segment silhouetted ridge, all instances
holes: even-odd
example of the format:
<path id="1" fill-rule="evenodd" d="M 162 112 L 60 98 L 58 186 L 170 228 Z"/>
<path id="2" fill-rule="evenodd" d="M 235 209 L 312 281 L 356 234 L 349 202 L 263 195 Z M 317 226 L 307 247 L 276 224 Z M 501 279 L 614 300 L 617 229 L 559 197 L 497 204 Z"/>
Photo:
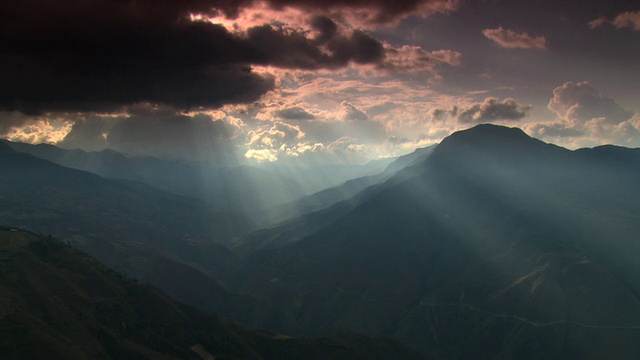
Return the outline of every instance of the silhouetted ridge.
<path id="1" fill-rule="evenodd" d="M 370 338 L 355 334 L 327 337 L 320 339 L 297 339 L 273 333 L 242 328 L 213 314 L 207 314 L 175 301 L 154 287 L 141 284 L 107 268 L 92 258 L 54 239 L 40 237 L 32 233 L 0 227 L 0 297 L 2 301 L 0 321 L 0 353 L 3 359 L 218 359 L 390 359 L 424 359 L 424 356 L 389 338 Z"/>
<path id="2" fill-rule="evenodd" d="M 585 148 L 576 150 L 576 153 L 580 154 L 584 158 L 611 163 L 611 162 L 618 163 L 640 164 L 640 148 L 632 149 L 622 147 L 613 145 L 604 145 L 592 148 Z"/>
<path id="3" fill-rule="evenodd" d="M 534 160 L 564 157 L 569 151 L 560 147 L 540 141 L 529 136 L 520 129 L 488 124 L 481 124 L 469 129 L 457 132 L 447 137 L 436 147 L 431 158 L 434 161 L 443 163 L 474 162 L 478 163 L 489 162 L 516 164 L 526 164 Z"/>
<path id="4" fill-rule="evenodd" d="M 0 143 L 0 153 L 10 153 L 15 152 L 6 142 L 2 141 Z"/>

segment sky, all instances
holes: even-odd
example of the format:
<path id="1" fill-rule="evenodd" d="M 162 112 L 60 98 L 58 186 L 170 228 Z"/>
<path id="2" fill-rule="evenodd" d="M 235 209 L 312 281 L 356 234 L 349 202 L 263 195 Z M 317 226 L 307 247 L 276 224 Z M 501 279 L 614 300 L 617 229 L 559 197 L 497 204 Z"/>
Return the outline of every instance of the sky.
<path id="1" fill-rule="evenodd" d="M 483 122 L 519 127 L 532 136 L 573 149 L 607 144 L 640 147 L 640 5 L 636 1 L 378 0 L 153 0 L 26 0 L 0 3 L 0 138 L 31 143 L 47 143 L 93 151 L 107 148 L 131 154 L 219 164 L 264 163 L 352 164 L 403 154 L 436 143 L 451 133 Z"/>

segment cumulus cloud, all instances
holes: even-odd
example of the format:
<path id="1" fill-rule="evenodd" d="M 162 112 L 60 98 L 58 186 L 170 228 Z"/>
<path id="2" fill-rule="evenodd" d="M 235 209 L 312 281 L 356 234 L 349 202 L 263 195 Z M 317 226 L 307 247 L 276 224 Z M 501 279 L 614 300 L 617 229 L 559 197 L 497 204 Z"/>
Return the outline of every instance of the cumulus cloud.
<path id="1" fill-rule="evenodd" d="M 525 117 L 532 106 L 520 104 L 516 99 L 511 98 L 507 98 L 500 102 L 498 98 L 490 97 L 485 99 L 482 103 L 476 103 L 466 107 L 452 110 L 452 113 L 457 116 L 459 122 L 464 123 L 470 123 L 489 122 L 499 120 L 519 120 Z"/>
<path id="2" fill-rule="evenodd" d="M 0 111 L 0 135 L 5 134 L 9 131 L 16 127 L 20 127 L 31 120 L 30 117 L 25 116 L 25 115 L 18 112 L 14 112 Z"/>
<path id="3" fill-rule="evenodd" d="M 518 33 L 512 30 L 500 27 L 496 29 L 486 29 L 482 31 L 483 35 L 496 43 L 500 46 L 506 48 L 535 49 L 547 49 L 547 39 L 543 36 L 532 36 L 527 33 Z"/>
<path id="4" fill-rule="evenodd" d="M 458 108 L 457 107 L 453 107 L 453 108 L 449 110 L 445 109 L 435 108 L 430 109 L 427 114 L 429 119 L 434 122 L 442 122 L 446 121 L 451 118 L 456 116 L 458 112 Z"/>
<path id="5" fill-rule="evenodd" d="M 436 67 L 442 65 L 456 66 L 461 64 L 462 54 L 458 52 L 450 50 L 427 51 L 420 47 L 405 45 L 399 48 L 387 47 L 386 52 L 386 57 L 380 68 L 392 70 L 410 72 L 422 71 L 435 72 Z"/>
<path id="6" fill-rule="evenodd" d="M 595 88 L 585 81 L 576 83 L 568 82 L 553 90 L 553 96 L 548 105 L 549 110 L 555 112 L 559 118 L 570 121 L 585 122 L 595 118 L 603 118 L 612 123 L 619 123 L 630 119 L 633 115 L 633 113 L 623 108 L 612 99 L 601 95 Z"/>
<path id="7" fill-rule="evenodd" d="M 37 119 L 35 120 L 31 120 L 17 127 L 11 128 L 4 133 L 3 137 L 11 141 L 29 143 L 54 143 L 59 141 L 66 136 L 72 126 L 70 122 L 62 120 Z"/>
<path id="8" fill-rule="evenodd" d="M 278 160 L 278 150 L 274 149 L 249 149 L 245 154 L 246 159 L 254 159 L 259 162 L 264 162 L 266 161 L 270 162 L 274 162 Z"/>
<path id="9" fill-rule="evenodd" d="M 35 116 L 27 116 L 18 112 L 6 112 L 0 111 L 0 137 L 12 141 L 30 143 L 53 143 L 58 142 L 65 137 L 72 127 L 73 120 L 62 116 L 51 115 Z"/>
<path id="10" fill-rule="evenodd" d="M 636 31 L 640 31 L 640 11 L 635 12 L 627 11 L 619 14 L 612 20 L 606 17 L 601 17 L 588 22 L 588 26 L 592 29 L 597 28 L 605 24 L 611 24 L 619 29 L 625 28 L 630 29 Z"/>
<path id="11" fill-rule="evenodd" d="M 305 133 L 297 125 L 293 125 L 279 121 L 275 121 L 270 127 L 253 130 L 248 133 L 248 140 L 246 144 L 250 149 L 243 155 L 247 158 L 252 158 L 261 161 L 277 161 L 279 153 L 285 153 L 293 147 L 298 144 L 299 141 L 305 137 Z"/>
<path id="12" fill-rule="evenodd" d="M 568 82 L 554 89 L 553 94 L 548 106 L 551 111 L 555 112 L 558 118 L 555 122 L 532 124 L 527 127 L 527 131 L 533 135 L 552 140 L 559 140 L 573 147 L 594 146 L 606 143 L 611 143 L 629 146 L 640 146 L 640 115 L 634 113 L 623 108 L 612 99 L 602 95 L 586 81 L 576 83 Z"/>
<path id="13" fill-rule="evenodd" d="M 361 152 L 366 150 L 366 145 L 357 143 L 357 139 L 349 137 L 342 137 L 337 139 L 328 145 L 326 148 L 332 152 L 350 152 L 354 153 Z"/>

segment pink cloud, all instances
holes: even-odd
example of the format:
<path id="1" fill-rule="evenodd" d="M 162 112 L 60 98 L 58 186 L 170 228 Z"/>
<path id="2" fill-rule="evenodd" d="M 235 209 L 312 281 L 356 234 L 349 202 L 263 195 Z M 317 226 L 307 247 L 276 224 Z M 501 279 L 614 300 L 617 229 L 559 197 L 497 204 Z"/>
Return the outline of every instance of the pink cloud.
<path id="1" fill-rule="evenodd" d="M 640 11 L 634 12 L 626 11 L 628 12 L 623 12 L 617 15 L 615 19 L 611 20 L 605 17 L 601 17 L 593 20 L 587 23 L 590 28 L 594 29 L 601 26 L 605 24 L 610 24 L 614 25 L 618 29 L 626 28 L 637 31 L 640 31 Z"/>
<path id="2" fill-rule="evenodd" d="M 496 29 L 486 29 L 482 31 L 483 35 L 493 41 L 502 47 L 507 48 L 534 49 L 547 49 L 547 42 L 545 36 L 532 36 L 527 33 L 517 33 L 512 30 L 500 27 Z"/>
<path id="3" fill-rule="evenodd" d="M 436 66 L 444 65 L 455 66 L 461 64 L 462 55 L 458 52 L 450 50 L 427 51 L 420 47 L 405 45 L 399 48 L 386 47 L 386 56 L 382 67 L 388 69 L 407 72 L 424 71 L 434 72 Z"/>
<path id="4" fill-rule="evenodd" d="M 618 28 L 628 28 L 636 31 L 640 31 L 640 11 L 636 12 L 624 12 L 620 14 L 613 20 L 613 24 Z"/>
<path id="5" fill-rule="evenodd" d="M 609 20 L 605 17 L 600 17 L 598 18 L 588 22 L 587 25 L 592 29 L 594 29 L 603 25 L 609 22 Z"/>
<path id="6" fill-rule="evenodd" d="M 246 0 L 239 0 L 224 3 L 217 8 L 219 14 L 231 19 L 242 17 L 242 12 L 257 7 L 263 9 L 267 8 L 274 11 L 288 11 L 295 9 L 308 13 L 316 13 L 321 12 L 332 17 L 344 19 L 351 24 L 358 27 L 372 27 L 393 24 L 411 15 L 426 17 L 436 13 L 446 13 L 456 10 L 459 6 L 461 0 L 397 0 L 393 1 L 381 0 L 264 0 L 260 1 Z"/>

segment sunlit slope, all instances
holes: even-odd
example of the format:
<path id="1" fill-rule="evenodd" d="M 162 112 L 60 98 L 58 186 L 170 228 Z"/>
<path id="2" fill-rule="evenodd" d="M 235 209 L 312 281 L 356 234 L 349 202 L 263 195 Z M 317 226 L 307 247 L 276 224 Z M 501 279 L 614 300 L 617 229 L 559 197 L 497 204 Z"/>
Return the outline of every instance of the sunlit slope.
<path id="1" fill-rule="evenodd" d="M 530 138 L 519 130 L 485 124 L 446 138 L 422 164 L 402 172 L 370 194 L 362 194 L 356 205 L 340 217 L 291 244 L 256 252 L 245 258 L 238 290 L 275 301 L 292 314 L 295 321 L 267 324 L 274 328 L 312 335 L 348 330 L 397 336 L 422 349 L 436 349 L 443 358 L 559 358 L 609 358 L 634 359 L 640 356 L 640 256 L 640 156 L 637 150 L 618 148 L 612 162 L 609 147 L 574 152 Z"/>
<path id="2" fill-rule="evenodd" d="M 348 200 L 360 192 L 370 187 L 381 183 L 387 180 L 398 171 L 406 167 L 411 166 L 429 156 L 435 146 L 431 146 L 424 148 L 420 148 L 409 154 L 400 157 L 396 159 L 387 166 L 385 170 L 374 175 L 365 176 L 352 179 L 343 183 L 338 186 L 328 188 L 307 196 L 302 197 L 294 201 L 276 207 L 270 210 L 266 217 L 271 219 L 274 222 L 290 219 L 309 213 L 323 209 L 342 201 Z"/>
<path id="3" fill-rule="evenodd" d="M 267 332 L 246 330 L 213 315 L 207 315 L 170 298 L 157 289 L 126 278 L 108 269 L 93 259 L 56 240 L 42 238 L 30 233 L 0 228 L 0 350 L 3 359 L 264 359 L 418 359 L 423 357 L 392 340 L 352 335 L 314 340 L 292 338 Z"/>
<path id="4" fill-rule="evenodd" d="M 276 208 L 269 213 L 272 219 L 287 219 L 267 228 L 246 235 L 233 240 L 231 249 L 240 254 L 244 254 L 265 248 L 272 248 L 297 241 L 340 218 L 355 207 L 361 199 L 368 197 L 382 187 L 381 184 L 400 171 L 425 161 L 433 150 L 435 146 L 420 148 L 409 154 L 399 157 L 394 161 L 382 172 L 376 175 L 368 176 L 350 180 L 339 186 L 327 189 Z M 413 173 L 413 169 L 408 169 L 402 174 L 392 180 L 397 181 Z M 300 215 L 310 214 L 308 217 Z"/>

